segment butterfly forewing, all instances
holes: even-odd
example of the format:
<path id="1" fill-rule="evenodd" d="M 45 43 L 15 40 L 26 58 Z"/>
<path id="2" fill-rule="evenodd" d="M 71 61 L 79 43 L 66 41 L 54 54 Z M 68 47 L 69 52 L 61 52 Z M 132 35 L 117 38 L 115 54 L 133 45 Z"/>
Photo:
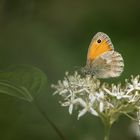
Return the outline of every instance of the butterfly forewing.
<path id="1" fill-rule="evenodd" d="M 93 61 L 103 53 L 107 51 L 115 50 L 114 49 L 113 45 L 109 37 L 105 34 L 101 32 L 98 32 L 93 38 L 91 42 L 88 50 L 87 59 L 88 62 L 92 62 Z"/>

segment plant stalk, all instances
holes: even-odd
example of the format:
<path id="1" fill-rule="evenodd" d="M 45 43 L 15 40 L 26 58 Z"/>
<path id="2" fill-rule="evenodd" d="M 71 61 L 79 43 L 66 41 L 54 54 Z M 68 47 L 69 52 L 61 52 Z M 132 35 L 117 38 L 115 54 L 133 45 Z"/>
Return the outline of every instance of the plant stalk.
<path id="1" fill-rule="evenodd" d="M 104 140 L 109 140 L 110 135 L 110 131 L 111 127 L 110 123 L 107 121 L 104 125 L 104 129 L 105 131 L 104 136 Z"/>
<path id="2" fill-rule="evenodd" d="M 59 129 L 48 116 L 46 112 L 44 112 L 40 106 L 38 104 L 36 100 L 33 101 L 38 110 L 46 120 L 52 127 L 56 133 L 57 133 L 61 140 L 67 140 L 67 139 Z"/>

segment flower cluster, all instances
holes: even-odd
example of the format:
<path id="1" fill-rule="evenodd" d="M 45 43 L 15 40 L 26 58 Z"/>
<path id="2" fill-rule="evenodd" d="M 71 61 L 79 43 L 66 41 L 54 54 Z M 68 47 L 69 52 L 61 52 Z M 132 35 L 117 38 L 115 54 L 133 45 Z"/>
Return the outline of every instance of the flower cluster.
<path id="1" fill-rule="evenodd" d="M 135 119 L 140 109 L 140 101 L 139 103 L 140 97 L 140 77 L 139 75 L 135 77 L 131 76 L 131 80 L 126 80 L 124 84 L 125 85 L 119 84 L 116 85 L 114 84 L 111 85 L 103 82 L 103 84 L 98 78 L 97 80 L 94 76 L 88 75 L 82 76 L 76 72 L 72 75 L 69 75 L 68 72 L 67 72 L 63 81 L 58 81 L 58 85 L 52 85 L 52 86 L 55 90 L 54 94 L 58 94 L 63 97 L 63 101 L 62 99 L 61 104 L 63 106 L 68 106 L 69 108 L 69 112 L 71 115 L 74 110 L 78 110 L 78 119 L 84 115 L 88 112 L 95 116 L 97 116 L 101 118 L 101 119 L 109 117 L 111 123 L 112 123 L 117 120 L 118 117 L 122 114 L 124 114 L 129 117 Z M 140 115 L 138 115 L 137 120 L 139 120 L 140 119 Z"/>

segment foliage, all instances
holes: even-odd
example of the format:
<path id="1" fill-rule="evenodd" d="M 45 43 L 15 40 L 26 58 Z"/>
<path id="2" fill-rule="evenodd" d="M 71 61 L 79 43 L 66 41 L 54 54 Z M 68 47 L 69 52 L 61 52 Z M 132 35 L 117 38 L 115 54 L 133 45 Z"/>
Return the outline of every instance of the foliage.
<path id="1" fill-rule="evenodd" d="M 17 98 L 26 100 L 27 101 L 32 101 L 33 99 L 33 95 L 39 92 L 44 86 L 46 82 L 47 81 L 46 76 L 42 71 L 35 67 L 26 65 L 21 65 L 17 66 L 11 67 L 4 71 L 1 71 L 0 74 L 0 93 L 6 94 L 17 97 Z"/>

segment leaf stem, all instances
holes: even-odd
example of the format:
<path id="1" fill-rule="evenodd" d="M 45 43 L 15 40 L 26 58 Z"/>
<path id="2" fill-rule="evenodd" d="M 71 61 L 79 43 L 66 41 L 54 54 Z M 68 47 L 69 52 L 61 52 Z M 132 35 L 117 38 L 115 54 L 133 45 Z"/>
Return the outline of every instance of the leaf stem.
<path id="1" fill-rule="evenodd" d="M 66 138 L 60 130 L 53 122 L 48 116 L 46 112 L 43 111 L 41 107 L 40 107 L 35 99 L 34 100 L 33 102 L 38 110 L 49 124 L 50 124 L 56 133 L 57 133 L 61 140 L 68 140 Z"/>

